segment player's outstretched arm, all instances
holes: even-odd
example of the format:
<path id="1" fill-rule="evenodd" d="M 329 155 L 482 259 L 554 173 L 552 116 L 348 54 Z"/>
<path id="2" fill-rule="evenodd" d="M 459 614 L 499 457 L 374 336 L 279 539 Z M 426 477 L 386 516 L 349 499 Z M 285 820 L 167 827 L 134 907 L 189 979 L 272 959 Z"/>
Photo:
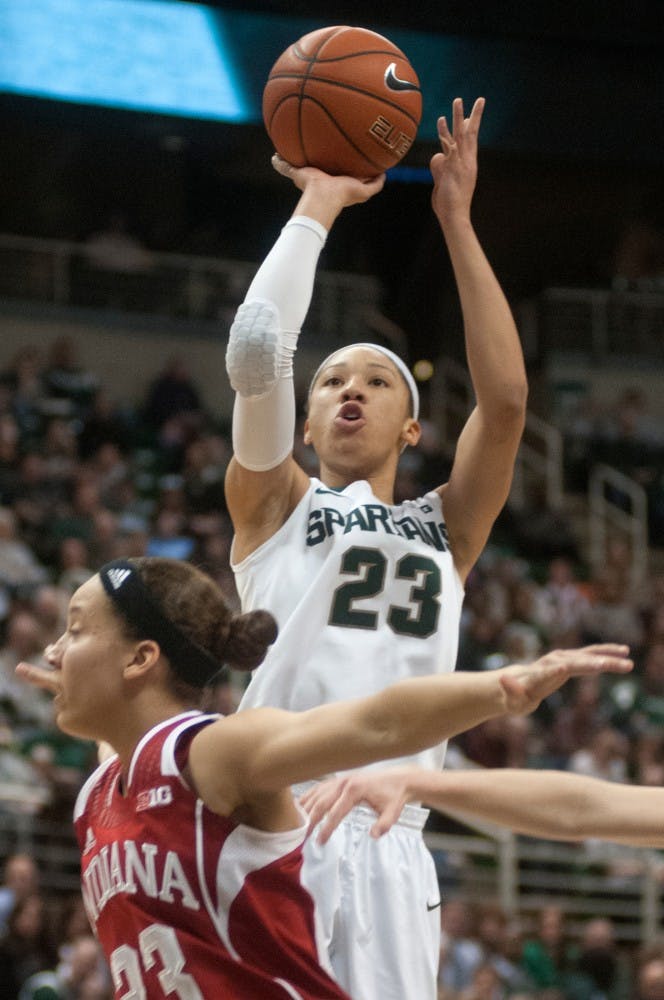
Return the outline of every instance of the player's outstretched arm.
<path id="1" fill-rule="evenodd" d="M 477 177 L 478 136 L 484 107 L 483 97 L 476 101 L 468 118 L 464 117 L 463 102 L 458 98 L 454 101 L 452 129 L 444 117 L 437 122 L 441 149 L 430 161 L 434 182 L 432 205 L 444 235 L 454 272 L 463 316 L 467 359 L 477 403 L 459 439 L 450 480 L 444 491 L 445 516 L 457 568 L 464 579 L 483 548 L 495 519 L 505 503 L 511 483 L 514 461 L 523 430 L 527 395 L 527 380 L 519 337 L 508 302 L 479 242 L 471 221 L 471 205 Z"/>
<path id="2" fill-rule="evenodd" d="M 664 844 L 662 817 L 664 806 L 664 788 L 626 785 L 564 772 L 520 769 L 479 769 L 433 772 L 411 766 L 378 772 L 359 772 L 321 782 L 302 796 L 301 801 L 314 824 L 324 819 L 318 834 L 319 842 L 324 843 L 348 812 L 361 801 L 376 810 L 377 818 L 370 831 L 373 837 L 380 837 L 392 827 L 406 802 L 419 802 L 442 811 L 451 809 L 507 827 L 517 833 L 548 839 L 572 841 L 594 838 L 640 847 L 663 848 Z"/>
<path id="3" fill-rule="evenodd" d="M 332 177 L 312 167 L 295 168 L 277 156 L 272 159 L 276 170 L 291 179 L 301 193 L 297 207 L 256 274 L 231 326 L 226 357 L 228 376 L 236 393 L 232 431 L 234 455 L 226 472 L 226 499 L 235 530 L 234 557 L 239 561 L 270 537 L 284 522 L 307 490 L 309 479 L 292 458 L 296 410 L 292 366 L 299 332 L 310 305 L 318 259 L 331 225 L 344 208 L 367 200 L 382 188 L 384 175 L 365 181 L 349 177 Z"/>
<path id="4" fill-rule="evenodd" d="M 235 714 L 198 733 L 191 744 L 190 762 L 199 793 L 205 801 L 220 803 L 222 795 L 227 812 L 301 781 L 383 760 L 408 755 L 435 744 L 492 717 L 507 713 L 528 713 L 569 678 L 606 671 L 628 672 L 632 666 L 626 646 L 603 644 L 576 650 L 552 651 L 531 665 L 514 665 L 487 673 L 459 673 L 402 681 L 369 698 L 322 706 L 300 714 L 271 709 L 261 709 Z"/>

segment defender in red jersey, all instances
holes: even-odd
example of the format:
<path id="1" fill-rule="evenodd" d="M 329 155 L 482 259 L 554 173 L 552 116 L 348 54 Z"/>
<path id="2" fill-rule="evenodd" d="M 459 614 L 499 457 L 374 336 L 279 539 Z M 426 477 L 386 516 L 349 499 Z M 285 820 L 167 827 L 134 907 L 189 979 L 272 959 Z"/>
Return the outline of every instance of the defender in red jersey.
<path id="1" fill-rule="evenodd" d="M 52 670 L 20 664 L 19 675 L 54 692 L 57 723 L 65 732 L 111 744 L 115 750 L 81 788 L 74 818 L 81 851 L 82 890 L 88 915 L 108 957 L 117 1000 L 168 997 L 197 1000 L 221 996 L 226 1000 L 330 1000 L 347 997 L 320 963 L 313 902 L 299 880 L 308 820 L 289 792 L 292 783 L 416 751 L 497 714 L 529 711 L 571 675 L 632 668 L 624 647 L 610 645 L 550 653 L 536 663 L 480 674 L 457 674 L 403 681 L 372 697 L 319 707 L 302 714 L 263 708 L 226 717 L 204 715 L 196 709 L 202 690 L 226 663 L 247 669 L 258 665 L 276 636 L 275 620 L 265 612 L 231 615 L 215 582 L 193 567 L 173 560 L 148 558 L 108 563 L 71 598 L 66 633 L 46 652 Z"/>

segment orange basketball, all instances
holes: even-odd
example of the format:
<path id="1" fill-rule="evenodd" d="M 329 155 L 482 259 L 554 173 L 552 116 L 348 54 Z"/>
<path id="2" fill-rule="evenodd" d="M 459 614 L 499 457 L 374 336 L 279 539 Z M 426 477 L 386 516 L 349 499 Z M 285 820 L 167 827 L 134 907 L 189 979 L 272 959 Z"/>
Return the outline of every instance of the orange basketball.
<path id="1" fill-rule="evenodd" d="M 422 101 L 418 77 L 404 53 L 385 37 L 364 28 L 332 25 L 309 33 L 290 46 L 274 64 L 263 92 L 263 117 L 268 134 L 277 152 L 295 166 L 312 165 L 328 173 L 367 177 L 374 176 L 399 162 L 413 143 L 421 117 Z"/>

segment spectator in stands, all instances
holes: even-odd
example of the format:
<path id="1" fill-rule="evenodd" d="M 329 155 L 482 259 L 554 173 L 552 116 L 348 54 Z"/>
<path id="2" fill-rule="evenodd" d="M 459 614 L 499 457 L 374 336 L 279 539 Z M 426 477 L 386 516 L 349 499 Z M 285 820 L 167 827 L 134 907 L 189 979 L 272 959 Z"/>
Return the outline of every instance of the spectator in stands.
<path id="1" fill-rule="evenodd" d="M 568 989 L 574 1000 L 628 1000 L 632 995 L 632 976 L 629 962 L 619 949 L 615 936 L 615 928 L 612 920 L 605 918 L 595 918 L 587 921 L 584 925 L 577 954 L 569 976 Z"/>
<path id="2" fill-rule="evenodd" d="M 67 486 L 71 483 L 79 466 L 79 460 L 77 443 L 74 424 L 70 419 L 59 416 L 49 418 L 41 444 L 41 452 L 43 457 L 46 477 L 53 482 Z"/>
<path id="3" fill-rule="evenodd" d="M 636 983 L 635 1000 L 664 1000 L 664 939 L 660 938 L 643 948 L 637 958 L 635 978 Z"/>
<path id="4" fill-rule="evenodd" d="M 588 600 L 576 577 L 573 563 L 568 557 L 560 556 L 551 560 L 548 567 L 547 578 L 542 589 L 543 597 L 548 606 L 548 640 L 552 645 L 573 648 L 580 640 L 580 630 L 584 614 L 588 606 Z"/>
<path id="5" fill-rule="evenodd" d="M 459 994 L 458 1000 L 504 1000 L 507 993 L 501 982 L 499 974 L 494 965 L 489 961 L 485 961 L 474 971 L 471 984 Z M 443 997 L 448 995 L 443 991 Z"/>
<path id="6" fill-rule="evenodd" d="M 124 519 L 133 515 L 121 515 L 101 506 L 92 515 L 92 533 L 87 542 L 90 554 L 90 561 L 93 565 L 98 566 L 115 557 L 115 553 L 123 534 L 122 524 Z"/>
<path id="7" fill-rule="evenodd" d="M 19 430 L 16 420 L 10 412 L 0 412 L 0 497 L 11 496 L 15 484 L 16 472 L 16 466 L 19 456 L 19 449 L 20 437 Z"/>
<path id="8" fill-rule="evenodd" d="M 457 739 L 457 743 L 472 762 L 487 767 L 525 767 L 531 764 L 531 754 L 535 748 L 535 742 L 533 738 L 533 723 L 529 720 L 523 725 L 520 720 L 506 718 L 505 720 L 491 720 L 476 727 Z"/>
<path id="9" fill-rule="evenodd" d="M 493 995 L 506 996 L 529 988 L 533 985 L 521 965 L 521 941 L 520 932 L 514 935 L 515 925 L 501 905 L 494 901 L 482 903 L 476 908 L 475 923 L 476 934 L 482 953 L 482 962 L 475 971 L 469 994 L 481 996 L 484 990 L 492 990 Z M 486 974 L 486 965 L 493 969 L 497 977 L 490 988 L 490 978 Z"/>
<path id="10" fill-rule="evenodd" d="M 625 782 L 629 778 L 628 765 L 629 742 L 621 732 L 609 726 L 604 726 L 595 733 L 584 746 L 571 755 L 568 764 L 568 769 L 573 772 L 610 781 Z"/>
<path id="11" fill-rule="evenodd" d="M 647 731 L 639 736 L 636 742 L 634 776 L 635 783 L 642 785 L 664 786 L 664 734 L 658 729 L 654 731 Z"/>
<path id="12" fill-rule="evenodd" d="M 7 921 L 16 904 L 21 900 L 38 890 L 39 882 L 39 870 L 36 863 L 31 855 L 19 852 L 9 855 L 5 862 L 3 882 L 0 886 L 0 941 L 7 930 Z"/>
<path id="13" fill-rule="evenodd" d="M 30 976 L 22 985 L 17 1000 L 110 1000 L 112 993 L 110 986 L 110 975 L 100 945 L 94 936 L 89 932 L 78 936 L 71 944 L 66 957 L 61 957 L 54 969 L 40 971 Z"/>
<path id="14" fill-rule="evenodd" d="M 101 385 L 96 391 L 89 407 L 83 418 L 81 430 L 78 435 L 78 443 L 80 458 L 85 461 L 97 453 L 101 446 L 107 444 L 114 445 L 122 454 L 131 442 L 133 414 L 121 411 L 113 401 L 105 388 Z"/>
<path id="15" fill-rule="evenodd" d="M 35 442 L 35 449 L 25 452 L 19 460 L 17 481 L 11 506 L 17 518 L 22 540 L 31 547 L 37 557 L 42 558 L 46 551 L 44 540 L 47 525 L 66 502 L 67 492 L 65 480 L 49 476 L 48 466 L 44 457 L 37 448 L 39 442 Z"/>
<path id="16" fill-rule="evenodd" d="M 521 963 L 523 968 L 538 990 L 555 989 L 564 990 L 565 978 L 572 960 L 566 929 L 565 914 L 559 905 L 551 905 L 542 908 L 538 915 L 536 934 L 524 942 Z"/>
<path id="17" fill-rule="evenodd" d="M 0 706 L 13 729 L 18 736 L 39 727 L 52 725 L 53 716 L 51 699 L 41 696 L 41 692 L 26 691 L 25 686 L 15 677 L 15 667 L 21 660 L 36 664 L 45 665 L 43 654 L 44 638 L 39 622 L 33 614 L 25 610 L 17 610 L 11 614 L 8 621 L 6 641 L 0 650 Z"/>
<path id="18" fill-rule="evenodd" d="M 59 547 L 57 586 L 70 595 L 89 578 L 94 575 L 94 571 L 90 568 L 88 546 L 81 538 L 69 536 L 62 540 Z"/>
<path id="19" fill-rule="evenodd" d="M 123 504 L 125 500 L 131 501 L 131 494 L 127 498 L 126 491 L 126 483 L 131 482 L 129 465 L 118 446 L 112 442 L 108 441 L 101 444 L 85 463 L 85 475 L 94 482 L 99 492 L 100 500 L 103 506 L 118 511 L 123 510 Z"/>
<path id="20" fill-rule="evenodd" d="M 25 345 L 18 349 L 8 367 L 0 376 L 0 382 L 7 387 L 11 395 L 11 411 L 17 422 L 22 442 L 35 440 L 41 432 L 42 406 L 44 396 L 43 373 L 44 362 L 40 351 L 35 345 Z"/>
<path id="21" fill-rule="evenodd" d="M 82 417 L 90 406 L 99 385 L 99 377 L 83 365 L 79 358 L 78 346 L 72 337 L 64 335 L 58 337 L 51 343 L 43 374 L 43 382 L 46 395 L 52 400 L 59 400 L 63 405 L 54 411 L 65 417 Z"/>
<path id="22" fill-rule="evenodd" d="M 180 417 L 184 414 L 199 414 L 201 410 L 201 399 L 199 391 L 190 373 L 185 360 L 181 355 L 172 355 L 163 371 L 150 383 L 143 411 L 144 418 L 149 425 L 158 430 L 168 421 L 175 417 Z"/>
<path id="23" fill-rule="evenodd" d="M 643 623 L 638 611 L 630 600 L 628 586 L 620 569 L 614 566 L 603 565 L 594 572 L 591 583 L 592 587 L 591 602 L 582 619 L 583 643 L 619 641 L 626 643 L 636 656 L 640 650 L 645 637 Z"/>
<path id="24" fill-rule="evenodd" d="M 57 950 L 54 939 L 52 927 L 48 916 L 46 898 L 37 890 L 16 901 L 7 921 L 7 929 L 0 942 L 0 980 L 6 997 L 17 997 L 20 987 L 28 977 L 45 968 L 51 968 L 57 960 Z"/>
<path id="25" fill-rule="evenodd" d="M 154 530 L 147 543 L 146 554 L 150 556 L 157 556 L 176 559 L 189 559 L 194 549 L 194 539 L 187 533 L 185 517 L 178 512 L 165 509 L 158 514 L 155 520 Z"/>
<path id="26" fill-rule="evenodd" d="M 662 444 L 663 434 L 660 422 L 652 412 L 648 395 L 640 385 L 635 384 L 625 387 L 618 396 L 599 427 L 598 437 L 604 441 L 622 444 L 632 444 L 645 446 Z M 633 456 L 633 461 L 638 462 L 638 454 L 636 451 Z M 617 451 L 618 455 L 627 455 L 627 452 Z"/>
<path id="27" fill-rule="evenodd" d="M 571 686 L 567 698 L 559 700 L 547 726 L 546 741 L 551 766 L 565 768 L 569 757 L 587 743 L 601 727 L 609 722 L 610 707 L 602 701 L 601 687 L 596 678 L 581 678 Z"/>
<path id="28" fill-rule="evenodd" d="M 87 543 L 92 541 L 95 533 L 96 517 L 104 509 L 100 496 L 99 486 L 94 476 L 86 470 L 78 473 L 73 482 L 68 506 L 52 521 L 49 531 L 49 540 L 52 547 L 51 560 L 55 563 L 61 542 L 64 538 L 75 537 Z"/>
<path id="29" fill-rule="evenodd" d="M 49 584 L 39 585 L 33 592 L 30 601 L 30 609 L 39 622 L 41 630 L 44 648 L 51 643 L 57 640 L 64 630 L 66 620 L 67 606 L 70 595 L 64 592 L 56 586 Z"/>
<path id="30" fill-rule="evenodd" d="M 655 641 L 647 646 L 643 658 L 643 666 L 639 676 L 634 677 L 627 687 L 630 695 L 629 708 L 629 724 L 631 729 L 638 733 L 644 733 L 661 731 L 664 726 L 664 641 Z"/>
<path id="31" fill-rule="evenodd" d="M 473 933 L 471 908 L 462 899 L 450 899 L 441 906 L 441 943 L 438 981 L 448 992 L 456 993 L 469 988 L 472 983 L 474 974 L 483 961 L 482 950 Z"/>
<path id="32" fill-rule="evenodd" d="M 47 575 L 46 568 L 40 564 L 29 547 L 22 541 L 17 532 L 17 520 L 13 510 L 2 506 L 0 510 L 0 582 L 7 587 L 15 590 L 23 585 L 36 585 L 46 581 Z"/>
<path id="33" fill-rule="evenodd" d="M 96 561 L 98 565 L 116 558 L 128 558 L 144 556 L 146 554 L 150 535 L 148 521 L 144 518 L 135 514 L 125 514 L 118 519 L 117 534 L 114 539 L 112 546 L 107 549 L 108 555 L 104 558 L 97 557 Z"/>
<path id="34" fill-rule="evenodd" d="M 226 451 L 219 455 L 218 436 L 213 438 L 210 434 L 193 439 L 186 447 L 182 472 L 183 480 L 183 490 L 188 511 L 193 515 L 215 513 L 226 510 L 224 487 L 224 472 L 230 456 Z"/>

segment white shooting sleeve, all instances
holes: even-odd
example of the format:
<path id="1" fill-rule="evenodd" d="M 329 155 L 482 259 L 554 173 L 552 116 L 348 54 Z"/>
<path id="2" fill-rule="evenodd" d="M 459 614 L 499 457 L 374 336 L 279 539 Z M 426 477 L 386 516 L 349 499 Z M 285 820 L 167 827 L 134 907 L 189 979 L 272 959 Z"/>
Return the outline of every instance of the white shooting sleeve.
<path id="1" fill-rule="evenodd" d="M 236 395 L 233 414 L 232 435 L 234 454 L 240 465 L 253 471 L 266 471 L 279 465 L 292 451 L 295 423 L 295 400 L 292 363 L 299 333 L 310 305 L 319 256 L 328 232 L 319 222 L 304 216 L 293 216 L 286 225 L 255 276 L 231 328 L 226 358 L 227 371 Z"/>

